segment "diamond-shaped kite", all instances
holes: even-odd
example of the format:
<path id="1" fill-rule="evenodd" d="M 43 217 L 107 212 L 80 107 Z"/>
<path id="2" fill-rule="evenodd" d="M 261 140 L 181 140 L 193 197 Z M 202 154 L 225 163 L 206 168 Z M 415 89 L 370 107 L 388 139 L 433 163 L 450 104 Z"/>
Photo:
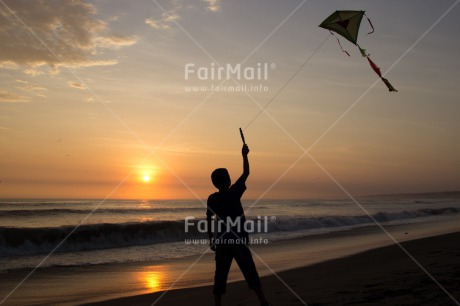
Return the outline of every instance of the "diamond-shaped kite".
<path id="1" fill-rule="evenodd" d="M 323 28 L 327 29 L 333 34 L 332 32 L 335 32 L 343 37 L 358 47 L 363 57 L 366 57 L 370 65 L 374 71 L 378 74 L 381 79 L 386 85 L 390 92 L 398 92 L 389 82 L 386 78 L 383 78 L 379 67 L 370 59 L 369 54 L 366 54 L 366 51 L 359 46 L 357 42 L 360 25 L 365 12 L 361 11 L 344 10 L 342 11 L 337 11 L 332 14 L 322 22 L 319 26 Z M 369 18 L 366 17 L 369 23 L 373 30 L 367 34 L 370 34 L 374 32 L 374 28 Z M 349 53 L 343 49 L 337 37 L 337 40 L 343 52 L 345 52 L 349 57 Z"/>

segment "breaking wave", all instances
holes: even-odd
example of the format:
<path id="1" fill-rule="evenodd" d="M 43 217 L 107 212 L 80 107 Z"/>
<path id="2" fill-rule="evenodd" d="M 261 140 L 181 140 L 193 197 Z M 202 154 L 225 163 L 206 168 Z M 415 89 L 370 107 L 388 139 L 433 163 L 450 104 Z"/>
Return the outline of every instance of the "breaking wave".
<path id="1" fill-rule="evenodd" d="M 114 224 L 105 223 L 82 225 L 77 227 L 71 226 L 40 228 L 28 228 L 0 227 L 0 257 L 23 255 L 33 255 L 51 252 L 75 252 L 87 250 L 96 250 L 181 241 L 188 238 L 206 238 L 207 234 L 198 232 L 198 226 L 190 226 L 188 232 L 185 232 L 185 221 L 151 221 L 145 222 Z M 388 222 L 398 220 L 406 220 L 433 216 L 454 214 L 460 212 L 459 208 L 448 207 L 435 209 L 421 209 L 412 211 L 392 212 L 380 212 L 373 214 L 372 218 L 366 215 L 344 216 L 306 217 L 280 216 L 275 220 L 268 218 L 268 233 L 289 232 L 330 228 L 338 229 L 371 224 L 375 221 L 382 222 Z"/>

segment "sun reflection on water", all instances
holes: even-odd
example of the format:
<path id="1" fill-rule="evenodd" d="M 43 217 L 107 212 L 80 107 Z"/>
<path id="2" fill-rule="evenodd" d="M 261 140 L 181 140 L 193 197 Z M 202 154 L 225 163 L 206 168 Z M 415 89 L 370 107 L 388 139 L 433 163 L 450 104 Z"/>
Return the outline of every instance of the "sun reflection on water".
<path id="1" fill-rule="evenodd" d="M 140 278 L 141 280 L 149 291 L 150 292 L 154 292 L 163 289 L 163 285 L 165 274 L 162 268 L 157 266 L 153 266 L 151 267 L 147 267 L 148 271 L 144 272 L 140 272 Z"/>
<path id="2" fill-rule="evenodd" d="M 150 203 L 148 202 L 150 201 L 145 200 L 141 200 L 138 204 L 139 209 L 150 209 L 151 207 Z"/>

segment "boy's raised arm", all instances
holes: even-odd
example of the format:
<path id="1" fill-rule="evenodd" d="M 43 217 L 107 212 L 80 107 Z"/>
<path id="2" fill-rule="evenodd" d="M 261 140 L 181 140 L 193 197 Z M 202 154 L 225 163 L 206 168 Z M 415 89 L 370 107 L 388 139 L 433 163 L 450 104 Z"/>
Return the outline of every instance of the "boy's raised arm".
<path id="1" fill-rule="evenodd" d="M 247 179 L 250 173 L 249 163 L 248 158 L 249 149 L 247 145 L 245 143 L 242 148 L 243 166 L 243 173 L 240 178 L 241 179 L 244 181 Z"/>

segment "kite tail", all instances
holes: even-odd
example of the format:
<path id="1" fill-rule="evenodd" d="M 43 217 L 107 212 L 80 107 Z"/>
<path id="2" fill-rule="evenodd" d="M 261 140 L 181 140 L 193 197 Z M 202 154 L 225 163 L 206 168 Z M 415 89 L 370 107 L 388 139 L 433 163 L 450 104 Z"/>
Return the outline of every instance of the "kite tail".
<path id="1" fill-rule="evenodd" d="M 392 92 L 397 92 L 397 91 L 390 83 L 386 78 L 383 78 L 379 67 L 371 60 L 369 56 L 367 56 L 367 58 L 369 63 L 372 68 L 380 78 L 385 84 L 391 93 Z"/>
<path id="2" fill-rule="evenodd" d="M 397 92 L 397 90 L 391 85 L 387 79 L 382 77 L 381 80 L 382 78 L 382 80 L 385 84 L 391 93 L 392 92 Z"/>
<path id="3" fill-rule="evenodd" d="M 377 74 L 378 74 L 381 79 L 382 77 L 382 75 L 379 67 L 371 60 L 369 56 L 366 57 L 369 63 L 372 68 L 376 73 Z"/>
<path id="4" fill-rule="evenodd" d="M 371 21 L 367 15 L 365 14 L 364 14 L 366 17 L 372 29 L 372 31 L 366 34 L 372 34 L 375 30 L 373 25 Z"/>
<path id="5" fill-rule="evenodd" d="M 330 31 L 331 35 L 332 35 L 336 38 L 339 45 L 341 49 L 341 51 L 345 53 L 350 57 L 350 54 L 345 50 L 343 48 L 341 44 L 339 39 L 336 37 L 335 36 L 332 31 Z"/>
<path id="6" fill-rule="evenodd" d="M 358 44 L 356 44 L 359 49 L 360 53 L 361 53 L 362 57 L 368 57 L 369 55 L 370 54 L 366 54 L 366 49 L 361 48 Z"/>

